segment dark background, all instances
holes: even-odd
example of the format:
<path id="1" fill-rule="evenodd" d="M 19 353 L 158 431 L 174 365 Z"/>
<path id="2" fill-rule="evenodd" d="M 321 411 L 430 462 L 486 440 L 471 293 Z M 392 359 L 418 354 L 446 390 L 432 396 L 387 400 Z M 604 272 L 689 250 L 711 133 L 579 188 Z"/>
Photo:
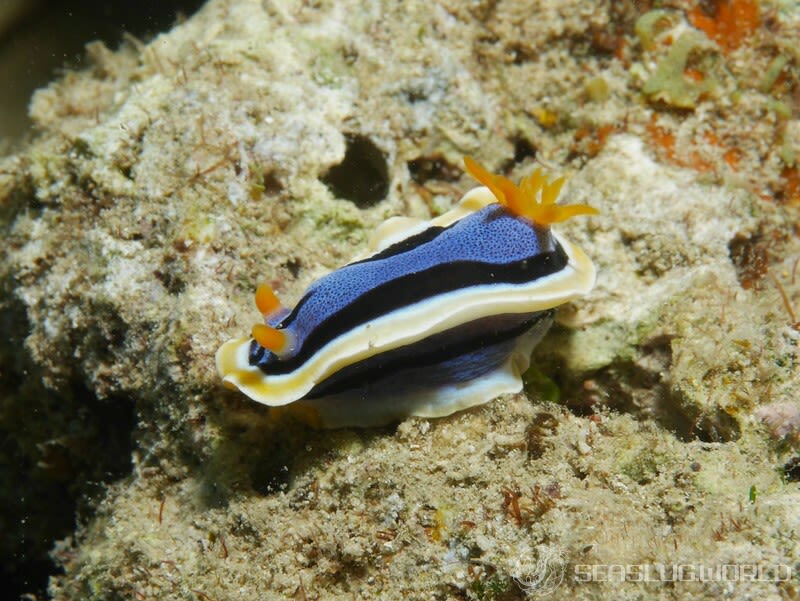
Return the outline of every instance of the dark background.
<path id="1" fill-rule="evenodd" d="M 0 599 L 43 600 L 47 598 L 48 577 L 58 569 L 50 556 L 56 542 L 70 535 L 76 529 L 76 519 L 90 510 L 102 495 L 103 485 L 130 472 L 131 445 L 130 436 L 135 420 L 132 405 L 97 401 L 89 390 L 75 390 L 75 398 L 96 428 L 81 428 L 80 436 L 100 436 L 108 450 L 108 457 L 98 457 L 92 465 L 78 466 L 72 472 L 58 469 L 58 458 L 69 450 L 56 445 L 39 453 L 52 462 L 44 469 L 34 461 L 25 445 L 32 439 L 26 432 L 36 428 L 36 415 L 17 420 L 8 412 L 21 404 L 13 399 L 26 395 L 36 395 L 31 406 L 59 411 L 58 402 L 48 403 L 46 390 L 35 382 L 35 373 L 29 374 L 31 381 L 27 387 L 13 381 L 11 372 L 2 364 L 0 373 L 0 408 L 5 414 L 0 422 L 0 484 L 3 488 L 0 510 Z M 203 0 L 0 0 L 0 155 L 11 152 L 33 134 L 26 110 L 32 93 L 68 69 L 79 69 L 85 62 L 85 44 L 100 39 L 112 50 L 119 46 L 126 32 L 145 42 L 190 16 L 202 6 Z M 24 314 L 15 316 L 11 311 L 8 323 L 0 323 L 5 337 L 14 329 L 19 335 L 14 343 L 21 348 L 26 328 Z M 119 418 L 118 406 L 126 407 L 123 419 Z M 112 409 L 116 412 L 108 417 L 103 413 Z"/>
<path id="2" fill-rule="evenodd" d="M 84 60 L 84 45 L 90 41 L 103 40 L 110 49 L 117 48 L 125 31 L 145 41 L 161 32 L 169 30 L 175 23 L 189 16 L 202 6 L 204 0 L 0 0 L 0 103 L 0 151 L 22 138 L 28 131 L 27 105 L 33 91 L 51 80 L 64 68 L 79 68 Z"/>

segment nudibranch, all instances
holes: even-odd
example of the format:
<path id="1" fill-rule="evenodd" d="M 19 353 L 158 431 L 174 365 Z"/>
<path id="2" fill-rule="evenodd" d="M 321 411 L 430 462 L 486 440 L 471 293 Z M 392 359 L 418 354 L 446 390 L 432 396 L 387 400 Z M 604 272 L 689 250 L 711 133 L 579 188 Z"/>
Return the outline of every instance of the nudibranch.
<path id="1" fill-rule="evenodd" d="M 217 368 L 225 384 L 272 408 L 291 404 L 312 423 L 324 427 L 381 425 L 408 416 L 440 417 L 522 389 L 522 373 L 528 369 L 531 352 L 553 321 L 554 308 L 588 293 L 595 283 L 596 271 L 587 254 L 549 227 L 573 216 L 597 213 L 589 205 L 556 205 L 563 178 L 551 182 L 538 170 L 516 185 L 507 178 L 491 174 L 466 156 L 466 170 L 483 185 L 470 191 L 449 212 L 428 221 L 394 217 L 379 225 L 366 253 L 312 284 L 292 310 L 285 308 L 270 288 L 263 285 L 256 291 L 256 304 L 265 321 L 253 327 L 251 337 L 234 339 L 221 346 L 216 355 Z"/>

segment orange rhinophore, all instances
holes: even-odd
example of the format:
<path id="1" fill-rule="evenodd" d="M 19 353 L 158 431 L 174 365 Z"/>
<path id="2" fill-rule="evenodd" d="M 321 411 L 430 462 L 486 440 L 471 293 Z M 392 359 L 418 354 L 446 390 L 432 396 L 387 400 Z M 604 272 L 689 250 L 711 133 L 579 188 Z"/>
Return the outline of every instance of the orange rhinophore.
<path id="1" fill-rule="evenodd" d="M 277 297 L 271 287 L 266 284 L 260 284 L 257 289 L 255 297 L 255 302 L 258 309 L 263 316 L 268 317 L 274 315 L 282 309 L 282 305 Z"/>
<path id="2" fill-rule="evenodd" d="M 258 344 L 278 355 L 283 353 L 289 348 L 288 337 L 285 331 L 268 326 L 264 324 L 257 324 L 253 326 L 251 334 Z"/>

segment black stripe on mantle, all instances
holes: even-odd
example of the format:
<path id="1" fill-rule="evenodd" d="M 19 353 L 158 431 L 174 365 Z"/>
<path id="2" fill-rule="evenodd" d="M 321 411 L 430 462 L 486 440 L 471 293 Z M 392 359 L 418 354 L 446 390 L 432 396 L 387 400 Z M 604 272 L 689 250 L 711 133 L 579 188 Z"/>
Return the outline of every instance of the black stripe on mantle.
<path id="1" fill-rule="evenodd" d="M 308 335 L 297 353 L 284 361 L 279 361 L 276 356 L 252 341 L 250 346 L 249 363 L 259 367 L 265 374 L 274 375 L 290 373 L 298 368 L 326 344 L 347 331 L 396 310 L 438 295 L 469 287 L 490 284 L 521 284 L 534 281 L 562 270 L 569 261 L 563 247 L 555 241 L 555 250 L 536 254 L 526 259 L 506 264 L 485 263 L 470 261 L 451 262 L 394 279 L 372 289 L 323 322 Z M 282 323 L 281 328 L 289 325 L 309 295 L 306 295 Z"/>
<path id="2" fill-rule="evenodd" d="M 440 384 L 444 380 L 451 384 L 470 380 L 489 373 L 495 369 L 508 358 L 517 338 L 544 320 L 550 319 L 554 312 L 552 309 L 531 314 L 494 316 L 477 320 L 437 334 L 413 344 L 391 350 L 346 367 L 316 385 L 305 397 L 311 399 L 361 389 L 366 390 L 370 387 L 380 387 L 380 379 L 404 370 L 411 376 L 402 384 L 410 389 L 426 388 L 427 384 L 422 376 L 426 369 L 433 371 L 433 376 Z M 488 347 L 500 347 L 492 354 L 487 354 L 487 361 L 482 366 L 468 366 L 460 373 L 452 368 L 453 360 L 462 357 L 469 357 Z M 393 389 L 381 392 L 392 394 L 401 392 Z"/>

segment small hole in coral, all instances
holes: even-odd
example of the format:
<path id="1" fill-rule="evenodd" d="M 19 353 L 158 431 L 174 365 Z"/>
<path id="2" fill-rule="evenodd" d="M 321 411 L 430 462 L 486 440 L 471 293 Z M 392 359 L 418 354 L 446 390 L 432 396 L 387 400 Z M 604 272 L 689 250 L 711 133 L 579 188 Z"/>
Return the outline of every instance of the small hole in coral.
<path id="1" fill-rule="evenodd" d="M 349 200 L 362 209 L 371 207 L 385 198 L 389 188 L 389 174 L 385 155 L 369 138 L 359 135 L 349 135 L 346 139 L 347 145 L 344 160 L 338 165 L 331 168 L 321 179 L 336 197 Z"/>
<path id="2" fill-rule="evenodd" d="M 796 456 L 791 459 L 783 466 L 783 470 L 784 476 L 787 482 L 800 482 L 800 456 Z"/>
<path id="3" fill-rule="evenodd" d="M 283 263 L 282 266 L 289 271 L 293 278 L 297 279 L 302 268 L 302 261 L 298 258 L 292 258 Z"/>
<path id="4" fill-rule="evenodd" d="M 514 162 L 519 163 L 528 158 L 534 158 L 536 155 L 536 149 L 527 138 L 516 138 L 514 141 Z"/>
<path id="5" fill-rule="evenodd" d="M 446 160 L 440 155 L 427 156 L 420 157 L 408 162 L 408 168 L 412 179 L 419 184 L 423 184 L 430 180 L 436 180 L 450 182 L 457 181 L 461 176 L 463 172 L 462 167 L 454 165 Z"/>
<path id="6" fill-rule="evenodd" d="M 758 233 L 751 235 L 746 235 L 739 233 L 730 240 L 728 246 L 729 256 L 734 266 L 739 284 L 745 289 L 757 288 L 761 279 L 766 275 L 769 265 L 769 257 L 768 242 L 762 234 Z"/>
<path id="7" fill-rule="evenodd" d="M 261 184 L 263 187 L 265 193 L 272 195 L 280 193 L 284 188 L 283 184 L 273 171 L 268 171 L 264 173 Z"/>
<path id="8" fill-rule="evenodd" d="M 511 140 L 514 145 L 514 153 L 513 157 L 506 160 L 500 165 L 500 171 L 504 173 L 510 173 L 518 165 L 528 159 L 535 158 L 537 153 L 536 148 L 532 145 L 530 141 L 522 137 L 516 137 Z"/>

